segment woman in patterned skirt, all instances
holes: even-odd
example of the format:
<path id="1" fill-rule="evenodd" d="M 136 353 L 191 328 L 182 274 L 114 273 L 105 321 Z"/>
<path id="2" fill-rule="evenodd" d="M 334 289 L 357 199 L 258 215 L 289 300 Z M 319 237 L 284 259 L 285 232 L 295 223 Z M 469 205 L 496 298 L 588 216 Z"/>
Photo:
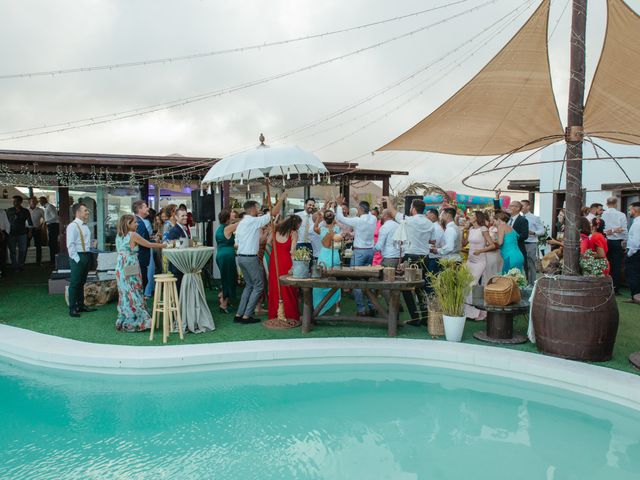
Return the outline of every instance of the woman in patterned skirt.
<path id="1" fill-rule="evenodd" d="M 150 316 L 145 303 L 140 268 L 137 254 L 139 245 L 149 248 L 164 248 L 164 244 L 149 242 L 136 233 L 137 223 L 133 215 L 128 214 L 122 216 L 118 223 L 116 242 L 116 247 L 118 254 L 116 269 L 116 278 L 119 296 L 118 305 L 118 316 L 116 322 L 116 330 L 129 332 L 142 331 L 150 328 Z"/>

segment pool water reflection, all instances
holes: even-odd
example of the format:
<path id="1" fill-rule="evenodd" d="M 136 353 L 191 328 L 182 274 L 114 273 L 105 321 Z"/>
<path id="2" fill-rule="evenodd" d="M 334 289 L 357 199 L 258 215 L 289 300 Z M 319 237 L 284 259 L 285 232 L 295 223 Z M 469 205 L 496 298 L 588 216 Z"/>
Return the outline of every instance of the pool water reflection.
<path id="1" fill-rule="evenodd" d="M 392 365 L 345 365 L 262 368 L 147 377 L 123 377 L 69 373 L 0 363 L 0 390 L 2 394 L 0 450 L 0 478 L 61 479 L 101 478 L 332 479 L 465 479 L 640 479 L 640 412 L 588 397 L 529 383 L 442 369 Z"/>

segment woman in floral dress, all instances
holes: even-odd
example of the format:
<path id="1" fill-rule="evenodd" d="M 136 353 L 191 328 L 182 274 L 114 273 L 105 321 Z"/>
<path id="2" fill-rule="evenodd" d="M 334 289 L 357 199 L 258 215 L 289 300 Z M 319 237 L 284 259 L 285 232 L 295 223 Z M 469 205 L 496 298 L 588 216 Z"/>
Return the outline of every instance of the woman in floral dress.
<path id="1" fill-rule="evenodd" d="M 149 248 L 163 248 L 165 244 L 149 242 L 136 233 L 137 223 L 133 215 L 128 214 L 122 216 L 118 223 L 116 242 L 116 247 L 118 254 L 116 269 L 116 280 L 119 294 L 118 309 L 116 324 L 116 330 L 131 332 L 142 331 L 150 328 L 150 316 L 144 301 L 144 294 L 142 286 L 142 281 L 137 253 L 139 245 Z"/>

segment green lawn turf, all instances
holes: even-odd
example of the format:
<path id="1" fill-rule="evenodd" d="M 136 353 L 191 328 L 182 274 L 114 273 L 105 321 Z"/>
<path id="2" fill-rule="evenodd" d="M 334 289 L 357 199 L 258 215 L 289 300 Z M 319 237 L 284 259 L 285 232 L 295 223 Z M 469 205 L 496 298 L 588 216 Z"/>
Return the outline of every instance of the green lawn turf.
<path id="1" fill-rule="evenodd" d="M 115 330 L 116 303 L 98 307 L 98 312 L 84 313 L 80 319 L 70 318 L 62 295 L 48 296 L 47 280 L 49 273 L 44 267 L 40 269 L 30 265 L 23 273 L 7 275 L 0 280 L 0 323 L 11 325 L 47 334 L 94 343 L 147 346 L 152 345 L 161 345 L 161 335 L 156 335 L 153 342 L 149 341 L 149 332 L 135 333 L 123 333 Z M 271 339 L 333 337 L 386 337 L 386 327 L 345 324 L 333 325 L 321 322 L 309 334 L 303 335 L 299 328 L 286 330 L 270 330 L 259 324 L 243 325 L 233 323 L 233 316 L 219 313 L 215 290 L 206 290 L 217 330 L 201 334 L 187 334 L 183 343 L 189 344 Z M 640 349 L 640 306 L 623 303 L 624 298 L 619 298 L 620 324 L 613 359 L 598 365 L 640 374 L 628 361 L 629 354 Z M 402 326 L 399 330 L 399 338 L 431 339 L 425 327 Z M 485 323 L 467 321 L 463 338 L 464 343 L 489 345 L 473 338 L 473 333 L 485 327 Z M 500 346 L 494 348 L 509 348 L 536 353 L 536 347 L 529 343 L 520 345 Z M 524 316 L 516 318 L 514 328 L 517 333 L 526 333 L 527 325 Z M 343 300 L 343 312 L 354 312 L 354 302 L 347 296 Z M 177 335 L 172 334 L 168 342 L 173 345 L 182 343 Z M 401 320 L 406 318 L 406 314 L 401 314 Z"/>

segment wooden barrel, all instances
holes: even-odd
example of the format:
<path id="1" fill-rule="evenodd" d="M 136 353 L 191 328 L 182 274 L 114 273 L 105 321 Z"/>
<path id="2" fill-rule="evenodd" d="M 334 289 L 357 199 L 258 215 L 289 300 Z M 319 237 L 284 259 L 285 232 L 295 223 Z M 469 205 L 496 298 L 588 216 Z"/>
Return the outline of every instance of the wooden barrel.
<path id="1" fill-rule="evenodd" d="M 612 283 L 611 277 L 556 276 L 539 278 L 532 306 L 532 318 L 538 350 L 544 353 L 570 359 L 588 361 L 607 361 L 611 359 L 619 322 L 619 314 Z"/>

